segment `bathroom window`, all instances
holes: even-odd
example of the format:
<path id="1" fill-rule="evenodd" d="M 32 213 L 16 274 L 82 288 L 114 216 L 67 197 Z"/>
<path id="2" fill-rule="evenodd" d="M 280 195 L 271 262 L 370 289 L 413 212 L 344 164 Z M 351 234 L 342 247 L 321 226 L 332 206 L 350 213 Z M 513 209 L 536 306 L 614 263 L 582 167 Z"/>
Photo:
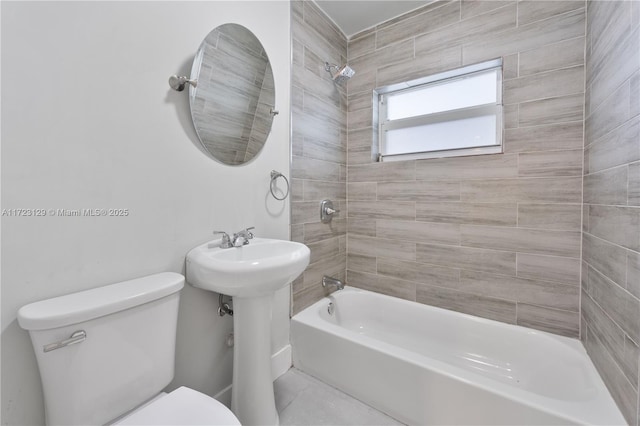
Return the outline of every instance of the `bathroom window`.
<path id="1" fill-rule="evenodd" d="M 373 157 L 380 161 L 387 161 L 502 153 L 502 60 L 498 59 L 441 73 L 412 81 L 379 88 L 374 91 L 374 118 L 378 124 L 378 137 L 373 149 Z"/>

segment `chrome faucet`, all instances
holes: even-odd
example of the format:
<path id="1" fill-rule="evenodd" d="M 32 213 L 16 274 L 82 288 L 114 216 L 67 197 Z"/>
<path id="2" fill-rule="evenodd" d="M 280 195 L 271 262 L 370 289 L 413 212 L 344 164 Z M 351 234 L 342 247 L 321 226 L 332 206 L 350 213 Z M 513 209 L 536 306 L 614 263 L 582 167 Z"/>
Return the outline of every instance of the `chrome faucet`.
<path id="1" fill-rule="evenodd" d="M 218 246 L 221 248 L 229 248 L 233 247 L 233 243 L 232 245 L 229 235 L 226 232 L 222 231 L 213 231 L 214 235 L 218 234 L 222 234 L 221 241 L 220 245 Z"/>
<path id="2" fill-rule="evenodd" d="M 233 239 L 231 243 L 233 247 L 240 247 L 249 244 L 249 240 L 254 238 L 254 234 L 250 231 L 256 227 L 250 227 L 233 234 Z"/>
<path id="3" fill-rule="evenodd" d="M 326 288 L 330 286 L 334 286 L 338 289 L 336 290 L 340 290 L 344 289 L 344 283 L 340 280 L 336 278 L 331 277 L 324 275 L 322 281 L 322 285 L 325 289 Z"/>
<path id="4" fill-rule="evenodd" d="M 245 245 L 249 244 L 249 240 L 254 238 L 254 234 L 250 231 L 256 227 L 250 227 L 233 234 L 233 238 L 230 237 L 229 234 L 223 231 L 213 231 L 214 235 L 218 234 L 222 235 L 221 239 L 220 248 L 224 248 L 241 247 Z"/>

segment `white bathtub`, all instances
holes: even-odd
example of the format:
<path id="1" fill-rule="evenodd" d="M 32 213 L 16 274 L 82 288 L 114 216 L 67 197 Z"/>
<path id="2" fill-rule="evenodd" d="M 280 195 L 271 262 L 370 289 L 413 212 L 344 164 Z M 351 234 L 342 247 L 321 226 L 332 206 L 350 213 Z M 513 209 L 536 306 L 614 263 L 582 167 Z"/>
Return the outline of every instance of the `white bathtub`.
<path id="1" fill-rule="evenodd" d="M 468 424 L 514 425 L 585 424 L 621 425 L 625 422 L 580 342 L 576 340 L 526 328 L 471 316 L 357 289 L 346 287 L 292 317 L 291 334 L 295 367 L 341 390 L 400 421 L 411 425 Z M 333 303 L 333 314 L 328 313 L 328 303 Z"/>

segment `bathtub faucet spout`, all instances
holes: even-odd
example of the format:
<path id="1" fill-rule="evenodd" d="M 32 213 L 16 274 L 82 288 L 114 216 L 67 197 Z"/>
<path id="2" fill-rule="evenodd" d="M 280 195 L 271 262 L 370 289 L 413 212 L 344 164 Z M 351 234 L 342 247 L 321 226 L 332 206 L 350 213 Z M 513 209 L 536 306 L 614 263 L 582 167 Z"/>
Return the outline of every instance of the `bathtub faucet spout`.
<path id="1" fill-rule="evenodd" d="M 340 280 L 336 278 L 331 277 L 324 275 L 322 281 L 322 286 L 326 288 L 331 286 L 335 286 L 338 290 L 342 290 L 344 287 L 344 283 Z"/>

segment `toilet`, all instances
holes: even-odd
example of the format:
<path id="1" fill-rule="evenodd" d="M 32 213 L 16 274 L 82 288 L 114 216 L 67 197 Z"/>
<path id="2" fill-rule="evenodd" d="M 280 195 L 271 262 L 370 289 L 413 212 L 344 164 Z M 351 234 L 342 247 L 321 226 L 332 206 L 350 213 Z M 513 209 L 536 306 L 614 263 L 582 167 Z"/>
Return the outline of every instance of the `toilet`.
<path id="1" fill-rule="evenodd" d="M 186 387 L 181 387 L 169 393 L 160 392 L 173 380 L 175 355 L 176 331 L 180 293 L 185 281 L 183 275 L 166 272 L 29 304 L 18 310 L 18 323 L 29 332 L 36 356 L 43 387 L 47 425 L 240 425 L 239 421 L 229 409 L 211 397 Z"/>

